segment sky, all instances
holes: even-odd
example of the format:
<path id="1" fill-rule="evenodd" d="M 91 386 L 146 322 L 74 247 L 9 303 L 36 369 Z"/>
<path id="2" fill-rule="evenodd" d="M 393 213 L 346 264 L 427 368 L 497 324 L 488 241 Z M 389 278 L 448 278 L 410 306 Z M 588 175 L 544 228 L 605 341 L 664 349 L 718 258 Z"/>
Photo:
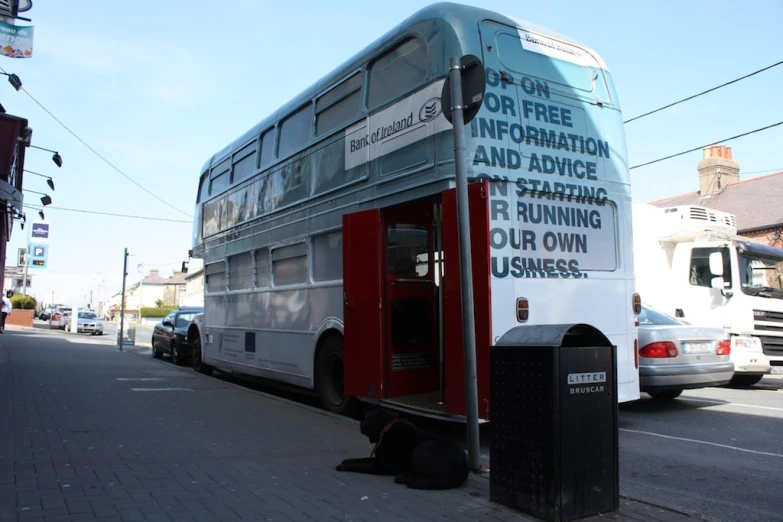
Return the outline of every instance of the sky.
<path id="1" fill-rule="evenodd" d="M 349 0 L 272 2 L 259 0 L 83 1 L 34 0 L 32 9 L 24 14 L 36 29 L 32 59 L 0 58 L 0 67 L 19 76 L 30 97 L 0 79 L 0 101 L 8 113 L 26 118 L 33 129 L 32 144 L 59 151 L 64 161 L 60 169 L 51 160 L 51 153 L 28 148 L 25 168 L 53 177 L 56 191 L 49 191 L 45 178 L 26 174 L 23 188 L 50 194 L 54 203 L 44 211 L 51 233 L 48 268 L 29 270 L 34 279 L 28 293 L 48 303 L 52 297 L 84 305 L 92 292 L 93 303 L 120 291 L 124 248 L 129 250 L 128 285 L 138 281 L 142 272 L 157 268 L 164 277 L 180 267 L 191 247 L 193 213 L 200 169 L 210 156 L 430 1 L 400 0 L 391 3 Z M 609 66 L 627 119 L 783 60 L 779 42 L 783 3 L 778 0 L 750 0 L 741 4 L 721 0 L 630 2 L 626 0 L 558 1 L 483 0 L 462 2 L 521 18 L 564 34 L 596 50 Z M 783 121 L 782 65 L 731 86 L 625 125 L 630 165 L 635 165 Z M 635 204 L 699 189 L 696 165 L 703 156 L 700 151 L 630 171 Z M 729 142 L 742 180 L 783 170 L 782 126 Z M 17 250 L 26 244 L 29 227 L 14 226 L 6 265 L 15 264 Z M 25 202 L 38 205 L 39 195 L 27 193 Z M 89 212 L 125 214 L 149 219 L 108 216 Z M 37 210 L 27 209 L 28 223 L 37 217 Z"/>

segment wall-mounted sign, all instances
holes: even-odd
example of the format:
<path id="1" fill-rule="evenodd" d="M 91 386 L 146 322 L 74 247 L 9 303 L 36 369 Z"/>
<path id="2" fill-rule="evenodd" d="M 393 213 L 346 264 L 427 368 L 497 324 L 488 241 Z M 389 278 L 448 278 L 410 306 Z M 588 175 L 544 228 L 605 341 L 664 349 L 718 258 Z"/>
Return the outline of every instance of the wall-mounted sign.
<path id="1" fill-rule="evenodd" d="M 30 250 L 28 258 L 30 261 L 30 267 L 41 268 L 46 268 L 48 263 L 48 251 L 49 245 L 30 243 Z"/>
<path id="2" fill-rule="evenodd" d="M 33 51 L 33 42 L 34 26 L 18 26 L 9 24 L 4 22 L 0 22 L 0 55 L 6 56 L 12 58 L 31 58 Z"/>
<path id="3" fill-rule="evenodd" d="M 50 225 L 48 223 L 40 222 L 32 222 L 32 238 L 36 240 L 43 241 L 49 241 L 49 229 Z"/>

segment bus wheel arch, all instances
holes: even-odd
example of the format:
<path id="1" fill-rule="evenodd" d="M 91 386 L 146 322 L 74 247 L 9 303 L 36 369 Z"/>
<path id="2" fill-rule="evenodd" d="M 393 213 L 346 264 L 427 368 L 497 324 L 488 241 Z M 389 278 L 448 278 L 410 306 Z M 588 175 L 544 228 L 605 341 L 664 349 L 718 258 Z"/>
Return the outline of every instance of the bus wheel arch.
<path id="1" fill-rule="evenodd" d="M 330 412 L 349 416 L 355 409 L 357 405 L 357 398 L 344 395 L 344 380 L 343 335 L 337 330 L 327 330 L 320 337 L 317 343 L 314 358 L 314 387 L 319 396 L 323 408 Z"/>

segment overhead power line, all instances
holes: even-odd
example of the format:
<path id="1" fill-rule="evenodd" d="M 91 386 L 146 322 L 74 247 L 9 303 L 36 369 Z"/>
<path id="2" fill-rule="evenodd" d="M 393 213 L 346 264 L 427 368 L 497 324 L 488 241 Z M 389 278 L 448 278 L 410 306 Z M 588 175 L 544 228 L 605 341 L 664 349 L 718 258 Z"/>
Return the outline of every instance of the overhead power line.
<path id="1" fill-rule="evenodd" d="M 167 222 L 192 224 L 192 221 L 161 218 L 145 216 L 141 216 L 95 211 L 68 208 L 52 206 L 40 207 L 29 205 L 24 205 L 24 207 L 36 210 L 50 210 L 50 209 L 66 211 L 101 215 L 137 219 Z"/>
<path id="2" fill-rule="evenodd" d="M 765 71 L 777 66 L 783 64 L 783 60 L 736 79 L 730 81 L 712 88 L 664 106 L 649 112 L 640 115 L 623 122 L 626 124 L 676 105 L 714 91 Z"/>
<path id="3" fill-rule="evenodd" d="M 654 160 L 641 164 L 630 167 L 628 170 L 642 167 L 669 159 L 683 155 L 692 152 L 703 149 L 710 146 L 715 145 L 756 133 L 778 126 L 783 125 L 783 121 L 758 129 L 720 140 L 704 145 Z"/>
<path id="4" fill-rule="evenodd" d="M 743 175 L 759 174 L 768 173 L 774 173 L 783 172 L 783 167 L 778 167 L 780 168 L 772 169 L 760 170 L 756 171 L 742 172 Z"/>
<path id="5" fill-rule="evenodd" d="M 40 102 L 26 89 L 22 86 L 21 90 L 26 94 L 38 105 L 68 132 L 88 149 L 112 168 L 142 190 L 172 209 L 190 218 L 189 214 L 172 205 L 143 186 L 121 170 L 98 152 L 81 138 L 58 118 L 47 108 Z M 6 72 L 1 66 L 0 71 Z"/>

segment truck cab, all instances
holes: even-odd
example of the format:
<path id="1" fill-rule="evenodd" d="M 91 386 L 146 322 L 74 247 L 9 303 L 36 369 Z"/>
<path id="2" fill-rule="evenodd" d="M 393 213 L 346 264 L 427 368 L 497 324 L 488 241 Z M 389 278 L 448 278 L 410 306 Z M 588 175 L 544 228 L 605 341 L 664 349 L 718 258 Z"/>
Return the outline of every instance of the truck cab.
<path id="1" fill-rule="evenodd" d="M 720 326 L 732 336 L 731 358 L 735 365 L 734 384 L 751 385 L 756 383 L 766 374 L 783 372 L 783 250 L 739 236 L 736 232 L 735 216 L 703 207 L 689 206 L 659 208 L 638 204 L 634 209 L 634 246 L 637 286 L 644 302 L 689 323 L 700 326 Z"/>

